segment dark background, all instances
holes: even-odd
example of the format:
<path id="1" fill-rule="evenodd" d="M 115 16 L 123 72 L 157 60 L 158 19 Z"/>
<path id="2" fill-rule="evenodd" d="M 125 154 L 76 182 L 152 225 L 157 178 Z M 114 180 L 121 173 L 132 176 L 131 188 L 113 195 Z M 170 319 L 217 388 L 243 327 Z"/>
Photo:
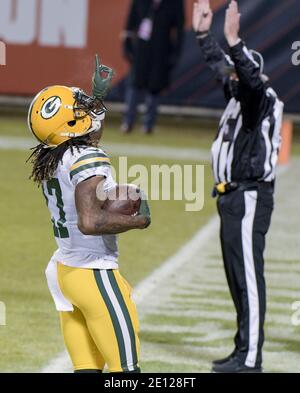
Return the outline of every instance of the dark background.
<path id="1" fill-rule="evenodd" d="M 300 66 L 292 65 L 292 43 L 300 40 L 300 0 L 238 0 L 242 16 L 241 23 L 241 37 L 250 49 L 259 50 L 265 58 L 265 72 L 270 78 L 271 85 L 285 103 L 285 111 L 289 113 L 300 113 Z M 186 34 L 184 49 L 182 57 L 178 66 L 174 71 L 171 86 L 163 95 L 162 104 L 186 106 L 198 106 L 219 109 L 223 108 L 225 103 L 222 92 L 214 78 L 213 74 L 206 66 L 203 60 L 192 30 L 188 30 Z M 215 12 L 212 30 L 222 46 L 227 50 L 223 32 L 225 12 L 226 5 Z M 113 101 L 123 101 L 126 77 L 116 85 L 109 98 Z"/>

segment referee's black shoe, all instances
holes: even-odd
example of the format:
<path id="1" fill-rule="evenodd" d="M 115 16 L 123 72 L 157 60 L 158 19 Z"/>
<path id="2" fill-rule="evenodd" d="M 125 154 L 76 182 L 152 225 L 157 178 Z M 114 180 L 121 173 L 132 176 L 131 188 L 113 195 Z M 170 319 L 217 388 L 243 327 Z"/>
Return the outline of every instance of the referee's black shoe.
<path id="1" fill-rule="evenodd" d="M 236 357 L 232 357 L 232 358 L 227 361 L 227 362 L 220 364 L 214 364 L 212 368 L 212 373 L 262 373 L 263 371 L 261 367 L 249 367 L 242 363 L 240 359 Z"/>
<path id="2" fill-rule="evenodd" d="M 212 363 L 213 366 L 217 365 L 221 365 L 227 362 L 233 358 L 234 356 L 235 358 L 236 352 L 236 348 L 230 355 L 224 358 L 216 360 L 213 360 Z"/>

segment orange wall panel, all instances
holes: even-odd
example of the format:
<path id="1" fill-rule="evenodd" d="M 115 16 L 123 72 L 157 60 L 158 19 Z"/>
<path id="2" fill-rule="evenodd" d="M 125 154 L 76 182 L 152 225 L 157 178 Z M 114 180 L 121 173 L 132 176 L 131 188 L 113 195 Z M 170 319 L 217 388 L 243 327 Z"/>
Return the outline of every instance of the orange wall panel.
<path id="1" fill-rule="evenodd" d="M 0 19 L 6 16 L 4 21 L 9 22 L 7 28 L 0 25 L 0 39 L 6 43 L 7 48 L 7 66 L 0 66 L 0 94 L 32 95 L 44 87 L 53 84 L 61 84 L 79 86 L 90 92 L 94 53 L 98 53 L 105 64 L 113 67 L 117 73 L 113 83 L 118 82 L 127 72 L 128 66 L 122 57 L 121 42 L 120 36 L 125 24 L 126 18 L 131 0 L 26 0 L 26 9 L 20 7 L 25 4 L 24 0 L 8 0 L 7 4 L 11 6 L 7 15 L 3 11 Z M 66 47 L 64 32 L 58 32 L 61 41 L 56 45 L 44 43 L 43 33 L 48 29 L 48 36 L 52 36 L 51 23 L 52 18 L 54 29 L 57 21 L 63 17 L 62 30 L 69 26 L 74 27 L 82 9 L 87 11 L 84 24 L 86 31 L 86 41 L 83 47 Z M 186 28 L 190 27 L 194 0 L 186 0 Z M 213 0 L 212 4 L 214 8 L 224 4 L 227 0 Z M 33 34 L 31 42 L 23 43 L 17 42 L 26 40 L 29 34 Z M 21 21 L 20 26 L 12 24 L 17 20 Z M 51 4 L 53 8 L 46 8 Z M 75 7 L 80 5 L 84 8 Z M 18 39 L 14 38 L 17 34 Z"/>

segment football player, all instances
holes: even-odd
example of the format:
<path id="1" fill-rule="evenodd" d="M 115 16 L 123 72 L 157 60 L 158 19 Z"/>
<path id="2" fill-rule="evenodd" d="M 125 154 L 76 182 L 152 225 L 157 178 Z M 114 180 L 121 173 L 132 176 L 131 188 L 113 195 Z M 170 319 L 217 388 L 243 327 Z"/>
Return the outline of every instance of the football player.
<path id="1" fill-rule="evenodd" d="M 112 177 L 109 158 L 99 146 L 106 110 L 103 101 L 109 88 L 114 72 L 109 68 L 100 64 L 96 55 L 96 68 L 93 78 L 93 97 L 88 96 L 81 89 L 62 86 L 52 86 L 41 91 L 34 99 L 29 109 L 28 126 L 39 143 L 30 157 L 33 167 L 31 176 L 36 183 L 41 186 L 50 211 L 55 237 L 58 247 L 47 267 L 46 274 L 48 285 L 60 315 L 63 337 L 74 367 L 75 372 L 101 372 L 106 364 L 110 372 L 139 372 L 139 353 L 138 320 L 136 308 L 131 298 L 131 288 L 120 274 L 118 268 L 118 259 L 117 234 L 133 229 L 144 229 L 150 225 L 150 211 L 146 200 L 142 198 L 140 210 L 137 215 L 131 216 L 109 212 L 103 209 L 103 203 L 95 195 L 100 182 L 106 193 L 117 185 Z"/>

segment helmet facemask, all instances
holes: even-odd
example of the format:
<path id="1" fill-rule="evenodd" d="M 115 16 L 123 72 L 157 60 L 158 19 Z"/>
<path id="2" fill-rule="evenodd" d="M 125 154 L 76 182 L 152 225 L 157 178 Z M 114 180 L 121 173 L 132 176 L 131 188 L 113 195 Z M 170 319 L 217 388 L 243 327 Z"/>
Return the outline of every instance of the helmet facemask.
<path id="1" fill-rule="evenodd" d="M 80 120 L 88 115 L 92 119 L 92 124 L 90 128 L 87 133 L 101 130 L 101 122 L 104 120 L 107 109 L 102 100 L 98 98 L 89 96 L 81 89 L 77 88 L 73 88 L 73 94 L 75 101 L 73 108 L 74 113 L 74 117 L 76 120 Z"/>

